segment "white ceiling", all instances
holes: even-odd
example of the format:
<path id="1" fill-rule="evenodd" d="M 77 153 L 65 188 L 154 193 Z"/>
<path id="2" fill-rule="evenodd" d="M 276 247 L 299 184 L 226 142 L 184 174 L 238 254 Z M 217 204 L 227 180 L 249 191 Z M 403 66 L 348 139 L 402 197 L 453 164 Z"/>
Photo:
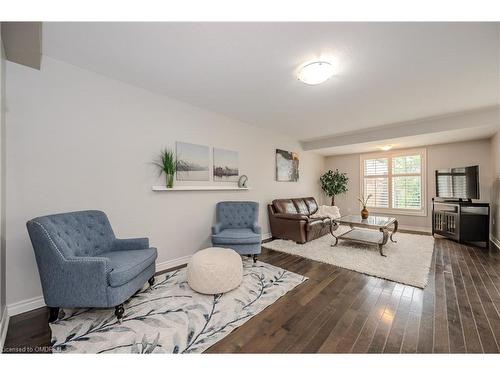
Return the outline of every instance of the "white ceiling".
<path id="1" fill-rule="evenodd" d="M 43 54 L 217 112 L 253 125 L 275 129 L 300 140 L 334 135 L 424 117 L 498 104 L 500 83 L 499 62 L 499 28 L 497 23 L 43 23 Z M 340 73 L 323 85 L 308 86 L 295 79 L 296 70 L 302 64 L 316 58 L 332 58 L 339 62 Z"/>

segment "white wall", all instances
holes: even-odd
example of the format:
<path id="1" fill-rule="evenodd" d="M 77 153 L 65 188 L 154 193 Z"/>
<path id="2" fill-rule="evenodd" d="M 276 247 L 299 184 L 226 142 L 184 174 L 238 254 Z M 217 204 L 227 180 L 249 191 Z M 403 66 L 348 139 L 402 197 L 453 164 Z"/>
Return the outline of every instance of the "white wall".
<path id="1" fill-rule="evenodd" d="M 418 229 L 431 230 L 431 201 L 435 194 L 435 169 L 459 166 L 480 165 L 480 201 L 490 202 L 490 192 L 492 184 L 492 168 L 490 151 L 491 147 L 489 139 L 482 140 L 435 145 L 425 147 L 427 151 L 427 216 L 396 215 L 401 225 Z M 325 170 L 339 168 L 339 171 L 346 172 L 349 178 L 349 192 L 336 198 L 336 203 L 339 207 L 342 214 L 353 213 L 360 211 L 357 199 L 360 194 L 360 154 L 349 154 L 351 155 L 332 156 L 325 158 Z"/>
<path id="2" fill-rule="evenodd" d="M 1 38 L 1 30 L 0 32 L 0 322 L 2 319 L 6 304 L 6 257 L 5 234 L 5 170 L 5 107 L 4 103 L 5 99 L 5 57 L 2 39 Z M 2 338 L 1 325 L 0 327 L 0 342 Z"/>
<path id="3" fill-rule="evenodd" d="M 323 156 L 301 151 L 299 144 L 284 135 L 246 125 L 231 119 L 78 68 L 71 65 L 44 57 L 41 72 L 11 63 L 7 63 L 7 264 L 7 303 L 11 304 L 42 295 L 33 252 L 25 226 L 27 220 L 40 215 L 83 209 L 101 209 L 107 213 L 117 235 L 121 237 L 148 236 L 152 245 L 158 247 L 159 263 L 189 255 L 209 244 L 210 227 L 215 219 L 214 206 L 220 200 L 255 200 L 260 202 L 260 222 L 268 233 L 266 203 L 277 197 L 319 195 L 319 177 L 324 169 Z M 153 193 L 150 186 L 164 183 L 150 163 L 163 147 L 173 147 L 176 140 L 225 148 L 239 151 L 241 173 L 248 175 L 252 190 L 247 192 L 185 192 Z M 300 152 L 300 183 L 275 182 L 275 147 Z"/>
<path id="4" fill-rule="evenodd" d="M 500 130 L 492 137 L 491 142 L 491 150 L 492 172 L 493 181 L 491 191 L 491 214 L 492 218 L 491 222 L 491 233 L 493 237 L 493 241 L 500 247 Z"/>

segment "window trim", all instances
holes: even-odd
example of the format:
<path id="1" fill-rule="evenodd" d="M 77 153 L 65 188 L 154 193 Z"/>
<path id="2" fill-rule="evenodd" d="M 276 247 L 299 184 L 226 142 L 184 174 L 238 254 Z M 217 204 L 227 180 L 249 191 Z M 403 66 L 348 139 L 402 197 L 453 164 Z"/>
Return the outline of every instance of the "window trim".
<path id="1" fill-rule="evenodd" d="M 406 156 L 418 154 L 421 155 L 422 160 L 421 167 L 421 184 L 422 188 L 421 195 L 422 206 L 420 210 L 390 208 L 368 207 L 369 211 L 375 213 L 414 216 L 427 216 L 427 149 L 425 148 L 415 148 L 413 149 L 403 149 L 384 152 L 384 151 L 372 153 L 362 154 L 361 153 L 359 162 L 360 170 L 360 187 L 359 189 L 360 195 L 364 195 L 364 162 L 366 159 L 389 158 L 388 172 L 387 176 L 388 182 L 388 200 L 390 207 L 393 204 L 392 199 L 392 177 L 397 176 L 404 176 L 419 175 L 417 174 L 392 174 L 392 158 L 399 156 Z M 377 177 L 386 177 L 381 175 Z"/>

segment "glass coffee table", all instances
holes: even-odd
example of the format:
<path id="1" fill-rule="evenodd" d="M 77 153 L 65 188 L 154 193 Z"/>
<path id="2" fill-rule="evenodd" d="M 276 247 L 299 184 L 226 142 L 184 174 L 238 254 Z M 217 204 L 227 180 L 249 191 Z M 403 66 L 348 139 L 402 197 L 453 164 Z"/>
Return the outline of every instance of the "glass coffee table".
<path id="1" fill-rule="evenodd" d="M 379 216 L 370 216 L 366 219 L 362 219 L 360 215 L 348 215 L 333 220 L 340 225 L 349 225 L 352 229 L 338 236 L 331 231 L 332 236 L 335 238 L 335 243 L 331 245 L 333 247 L 337 245 L 339 240 L 344 240 L 367 244 L 377 245 L 381 256 L 384 256 L 382 248 L 387 242 L 389 238 L 393 242 L 398 242 L 392 239 L 398 228 L 398 222 L 396 218 Z M 392 232 L 388 232 L 392 226 Z"/>

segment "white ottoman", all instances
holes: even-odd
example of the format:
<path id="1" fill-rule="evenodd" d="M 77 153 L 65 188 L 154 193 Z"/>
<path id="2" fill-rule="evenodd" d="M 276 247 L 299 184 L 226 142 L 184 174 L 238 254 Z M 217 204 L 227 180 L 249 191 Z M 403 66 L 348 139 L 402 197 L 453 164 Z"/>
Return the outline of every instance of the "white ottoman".
<path id="1" fill-rule="evenodd" d="M 243 268 L 241 256 L 232 249 L 212 247 L 199 251 L 193 255 L 187 266 L 187 278 L 189 286 L 194 290 L 200 293 L 207 294 L 215 294 L 227 292 L 237 287 L 241 284 L 243 275 Z"/>

